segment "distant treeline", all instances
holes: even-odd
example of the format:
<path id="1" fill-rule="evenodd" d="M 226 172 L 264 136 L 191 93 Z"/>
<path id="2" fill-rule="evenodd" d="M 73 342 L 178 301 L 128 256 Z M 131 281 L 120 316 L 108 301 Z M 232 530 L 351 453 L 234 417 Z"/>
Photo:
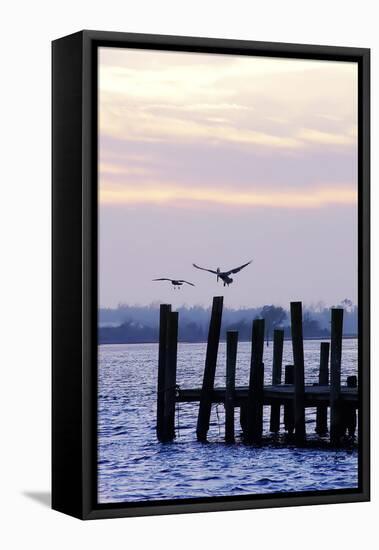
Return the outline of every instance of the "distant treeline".
<path id="1" fill-rule="evenodd" d="M 159 305 L 153 304 L 149 306 L 131 306 L 122 304 L 113 309 L 108 308 L 99 310 L 99 344 L 158 342 L 159 320 Z M 258 308 L 234 309 L 224 308 L 221 336 L 223 340 L 227 330 L 238 330 L 240 341 L 249 341 L 251 337 L 251 321 L 256 318 L 264 318 L 266 322 L 266 339 L 271 340 L 274 328 L 283 328 L 286 338 L 290 338 L 289 312 L 281 307 L 270 305 L 266 305 Z M 179 309 L 179 341 L 186 342 L 202 342 L 207 340 L 207 336 L 210 313 L 210 309 L 199 306 L 190 307 L 184 306 Z M 328 338 L 330 334 L 330 309 L 321 304 L 303 308 L 303 332 L 305 338 Z M 350 300 L 346 299 L 333 307 L 341 307 L 345 308 L 344 323 L 344 336 L 355 336 L 357 332 L 357 308 Z"/>

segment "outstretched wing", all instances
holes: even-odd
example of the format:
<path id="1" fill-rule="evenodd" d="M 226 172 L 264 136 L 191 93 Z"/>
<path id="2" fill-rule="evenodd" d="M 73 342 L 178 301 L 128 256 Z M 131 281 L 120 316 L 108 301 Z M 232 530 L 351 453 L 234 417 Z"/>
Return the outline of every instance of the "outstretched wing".
<path id="1" fill-rule="evenodd" d="M 183 283 L 190 284 L 188 285 L 194 286 L 196 286 L 192 283 L 184 280 L 178 280 L 178 282 Z"/>
<path id="2" fill-rule="evenodd" d="M 196 268 L 202 270 L 207 271 L 209 272 L 217 275 L 217 271 L 211 270 L 212 269 L 203 268 L 193 263 L 192 265 Z"/>
<path id="3" fill-rule="evenodd" d="M 153 281 L 172 281 L 172 279 L 166 278 L 156 278 L 158 279 L 153 279 Z"/>
<path id="4" fill-rule="evenodd" d="M 250 261 L 236 268 L 230 270 L 226 272 L 226 275 L 229 275 L 237 273 L 244 268 L 250 264 L 254 260 L 250 260 Z"/>

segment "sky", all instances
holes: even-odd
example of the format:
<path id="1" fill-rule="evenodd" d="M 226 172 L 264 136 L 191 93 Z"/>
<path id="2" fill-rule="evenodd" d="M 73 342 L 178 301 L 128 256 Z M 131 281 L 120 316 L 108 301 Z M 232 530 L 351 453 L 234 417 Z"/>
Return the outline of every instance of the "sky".
<path id="1" fill-rule="evenodd" d="M 335 305 L 346 297 L 357 303 L 357 68 L 355 63 L 108 48 L 99 48 L 99 190 L 99 307 L 114 307 L 120 303 L 144 305 L 163 302 L 178 305 L 209 305 L 213 296 L 224 295 L 226 306 L 236 308 L 274 304 L 288 307 L 290 301 L 300 300 L 307 304 Z M 212 274 L 194 269 L 192 263 L 213 269 L 229 270 L 252 259 L 252 264 L 234 276 L 234 283 L 225 289 Z M 186 279 L 196 285 L 173 290 L 168 282 L 152 282 L 159 277 Z"/>

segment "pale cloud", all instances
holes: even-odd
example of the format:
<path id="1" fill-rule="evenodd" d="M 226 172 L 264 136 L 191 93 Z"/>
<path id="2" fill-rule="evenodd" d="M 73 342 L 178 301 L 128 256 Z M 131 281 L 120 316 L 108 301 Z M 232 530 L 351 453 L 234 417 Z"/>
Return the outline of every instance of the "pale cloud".
<path id="1" fill-rule="evenodd" d="M 115 175 L 124 177 L 127 176 L 144 175 L 151 174 L 151 170 L 141 166 L 125 166 L 121 164 L 101 162 L 99 165 L 99 169 L 100 177 L 104 175 L 104 176 L 109 175 Z"/>
<path id="2" fill-rule="evenodd" d="M 294 82 L 294 76 L 304 77 L 305 85 L 311 74 L 329 74 L 331 79 L 337 70 L 337 81 L 332 84 L 337 86 L 342 77 L 350 78 L 356 71 L 355 63 L 349 63 L 257 57 L 196 54 L 129 50 L 124 50 L 122 59 L 119 51 L 113 50 L 117 57 L 113 61 L 111 48 L 101 48 L 99 59 L 101 70 L 99 83 L 102 91 L 140 99 L 149 98 L 156 103 L 161 97 L 165 103 L 173 98 L 175 101 L 188 100 L 188 96 L 199 97 L 213 97 L 235 95 L 235 81 L 241 80 L 259 90 L 263 83 L 273 78 L 286 84 L 286 80 Z M 313 85 L 306 93 L 318 94 Z M 229 83 L 229 86 L 215 87 L 219 82 Z"/>
<path id="3" fill-rule="evenodd" d="M 356 136 L 351 133 L 351 129 L 349 129 L 343 134 L 338 134 L 331 132 L 320 131 L 313 129 L 305 128 L 300 130 L 298 134 L 298 138 L 303 141 L 308 142 L 324 145 L 356 145 Z"/>
<path id="4" fill-rule="evenodd" d="M 149 141 L 174 141 L 178 143 L 203 142 L 205 146 L 220 142 L 254 146 L 264 150 L 274 148 L 283 152 L 318 147 L 343 146 L 348 147 L 356 145 L 356 138 L 350 131 L 357 121 L 357 66 L 353 63 L 330 62 L 235 56 L 208 56 L 200 54 L 125 50 L 122 57 L 119 50 L 101 48 L 100 53 L 99 87 L 101 104 L 100 127 L 102 133 L 117 139 L 135 139 Z"/>
<path id="5" fill-rule="evenodd" d="M 292 191 L 287 189 L 281 192 L 269 190 L 265 191 L 265 185 L 260 186 L 263 191 L 251 191 L 245 192 L 233 191 L 225 186 L 217 188 L 181 188 L 173 184 L 169 185 L 163 183 L 149 182 L 142 187 L 136 186 L 124 186 L 120 187 L 109 184 L 100 189 L 99 202 L 104 205 L 146 204 L 186 206 L 193 204 L 221 205 L 230 207 L 235 206 L 246 208 L 251 207 L 284 208 L 317 208 L 332 205 L 351 205 L 356 203 L 357 193 L 349 186 L 340 186 L 336 188 L 322 184 L 311 193 L 307 192 Z"/>
<path id="6" fill-rule="evenodd" d="M 206 124 L 210 121 L 204 118 L 202 122 L 188 119 L 173 117 L 155 116 L 145 112 L 133 112 L 124 114 L 108 112 L 108 116 L 102 117 L 101 122 L 102 131 L 114 137 L 125 137 L 148 141 L 191 141 L 204 140 L 209 145 L 222 141 L 226 142 L 287 149 L 299 148 L 302 144 L 300 140 L 295 138 L 271 134 L 225 125 L 226 119 L 216 124 Z"/>
<path id="7" fill-rule="evenodd" d="M 218 202 L 233 201 L 236 194 L 235 204 L 308 207 L 322 206 L 331 203 L 341 205 L 356 199 L 356 175 L 352 161 L 347 164 L 352 167 L 346 180 L 346 158 L 357 156 L 357 65 L 352 63 L 326 62 L 255 57 L 221 56 L 101 48 L 100 53 L 99 79 L 100 173 L 101 195 L 104 202 L 145 200 L 148 189 L 154 202 L 217 202 L 215 190 L 230 189 Z M 285 173 L 275 180 L 268 176 L 252 185 L 251 193 L 244 194 L 249 185 L 244 175 L 244 184 L 239 182 L 244 170 L 256 181 L 255 171 L 272 173 L 271 164 L 287 166 L 285 159 L 291 156 L 299 161 L 291 170 L 316 171 L 312 164 L 329 154 L 328 168 L 338 182 L 337 189 L 332 177 L 329 186 L 333 191 L 326 193 L 323 180 L 304 172 L 302 190 L 298 182 L 292 189 L 290 181 L 299 181 L 299 173 Z M 234 169 L 234 180 L 221 184 L 217 182 L 219 159 L 215 158 L 213 150 L 241 152 L 242 160 Z M 191 166 L 183 166 L 172 180 L 176 153 L 187 148 L 201 148 L 201 159 L 194 157 Z M 106 145 L 108 139 L 123 145 L 124 153 L 116 155 L 112 147 Z M 134 142 L 144 144 L 144 153 L 139 156 L 131 153 Z M 191 179 L 196 191 L 186 190 Z M 255 159 L 253 165 L 248 161 L 249 155 Z M 131 189 L 138 183 L 138 192 Z M 160 147 L 160 153 L 154 152 L 154 148 Z M 206 187 L 200 194 L 199 187 Z"/>

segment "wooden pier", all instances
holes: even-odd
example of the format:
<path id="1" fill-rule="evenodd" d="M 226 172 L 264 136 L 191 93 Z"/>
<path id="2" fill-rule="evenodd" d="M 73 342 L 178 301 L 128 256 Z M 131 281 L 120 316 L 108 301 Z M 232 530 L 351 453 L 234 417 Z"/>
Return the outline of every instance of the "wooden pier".
<path id="1" fill-rule="evenodd" d="M 226 335 L 225 387 L 214 387 L 222 319 L 223 297 L 214 297 L 212 307 L 202 387 L 181 389 L 176 380 L 178 330 L 178 314 L 171 311 L 170 305 L 160 305 L 160 333 L 158 368 L 157 411 L 157 439 L 162 442 L 172 441 L 175 437 L 175 403 L 199 402 L 196 432 L 198 441 L 206 442 L 210 424 L 212 404 L 223 404 L 225 408 L 225 441 L 232 444 L 235 440 L 235 409 L 240 408 L 240 421 L 243 442 L 247 444 L 262 444 L 263 426 L 263 406 L 271 406 L 269 431 L 277 435 L 280 431 L 281 408 L 283 411 L 283 429 L 296 445 L 302 446 L 307 443 L 305 408 L 316 407 L 315 433 L 323 437 L 329 433 L 331 446 L 338 447 L 347 433 L 353 439 L 356 429 L 359 401 L 356 375 L 347 377 L 346 385 L 341 385 L 341 369 L 343 329 L 343 309 L 331 308 L 331 341 L 321 343 L 318 384 L 306 385 L 301 302 L 291 302 L 291 333 L 294 364 L 282 366 L 284 335 L 283 330 L 275 329 L 273 337 L 272 383 L 265 386 L 263 357 L 265 326 L 265 319 L 253 319 L 252 324 L 250 375 L 246 386 L 235 386 L 237 362 L 238 332 L 229 330 Z M 330 377 L 329 372 L 329 354 L 330 358 Z M 328 415 L 330 419 L 328 430 Z"/>

